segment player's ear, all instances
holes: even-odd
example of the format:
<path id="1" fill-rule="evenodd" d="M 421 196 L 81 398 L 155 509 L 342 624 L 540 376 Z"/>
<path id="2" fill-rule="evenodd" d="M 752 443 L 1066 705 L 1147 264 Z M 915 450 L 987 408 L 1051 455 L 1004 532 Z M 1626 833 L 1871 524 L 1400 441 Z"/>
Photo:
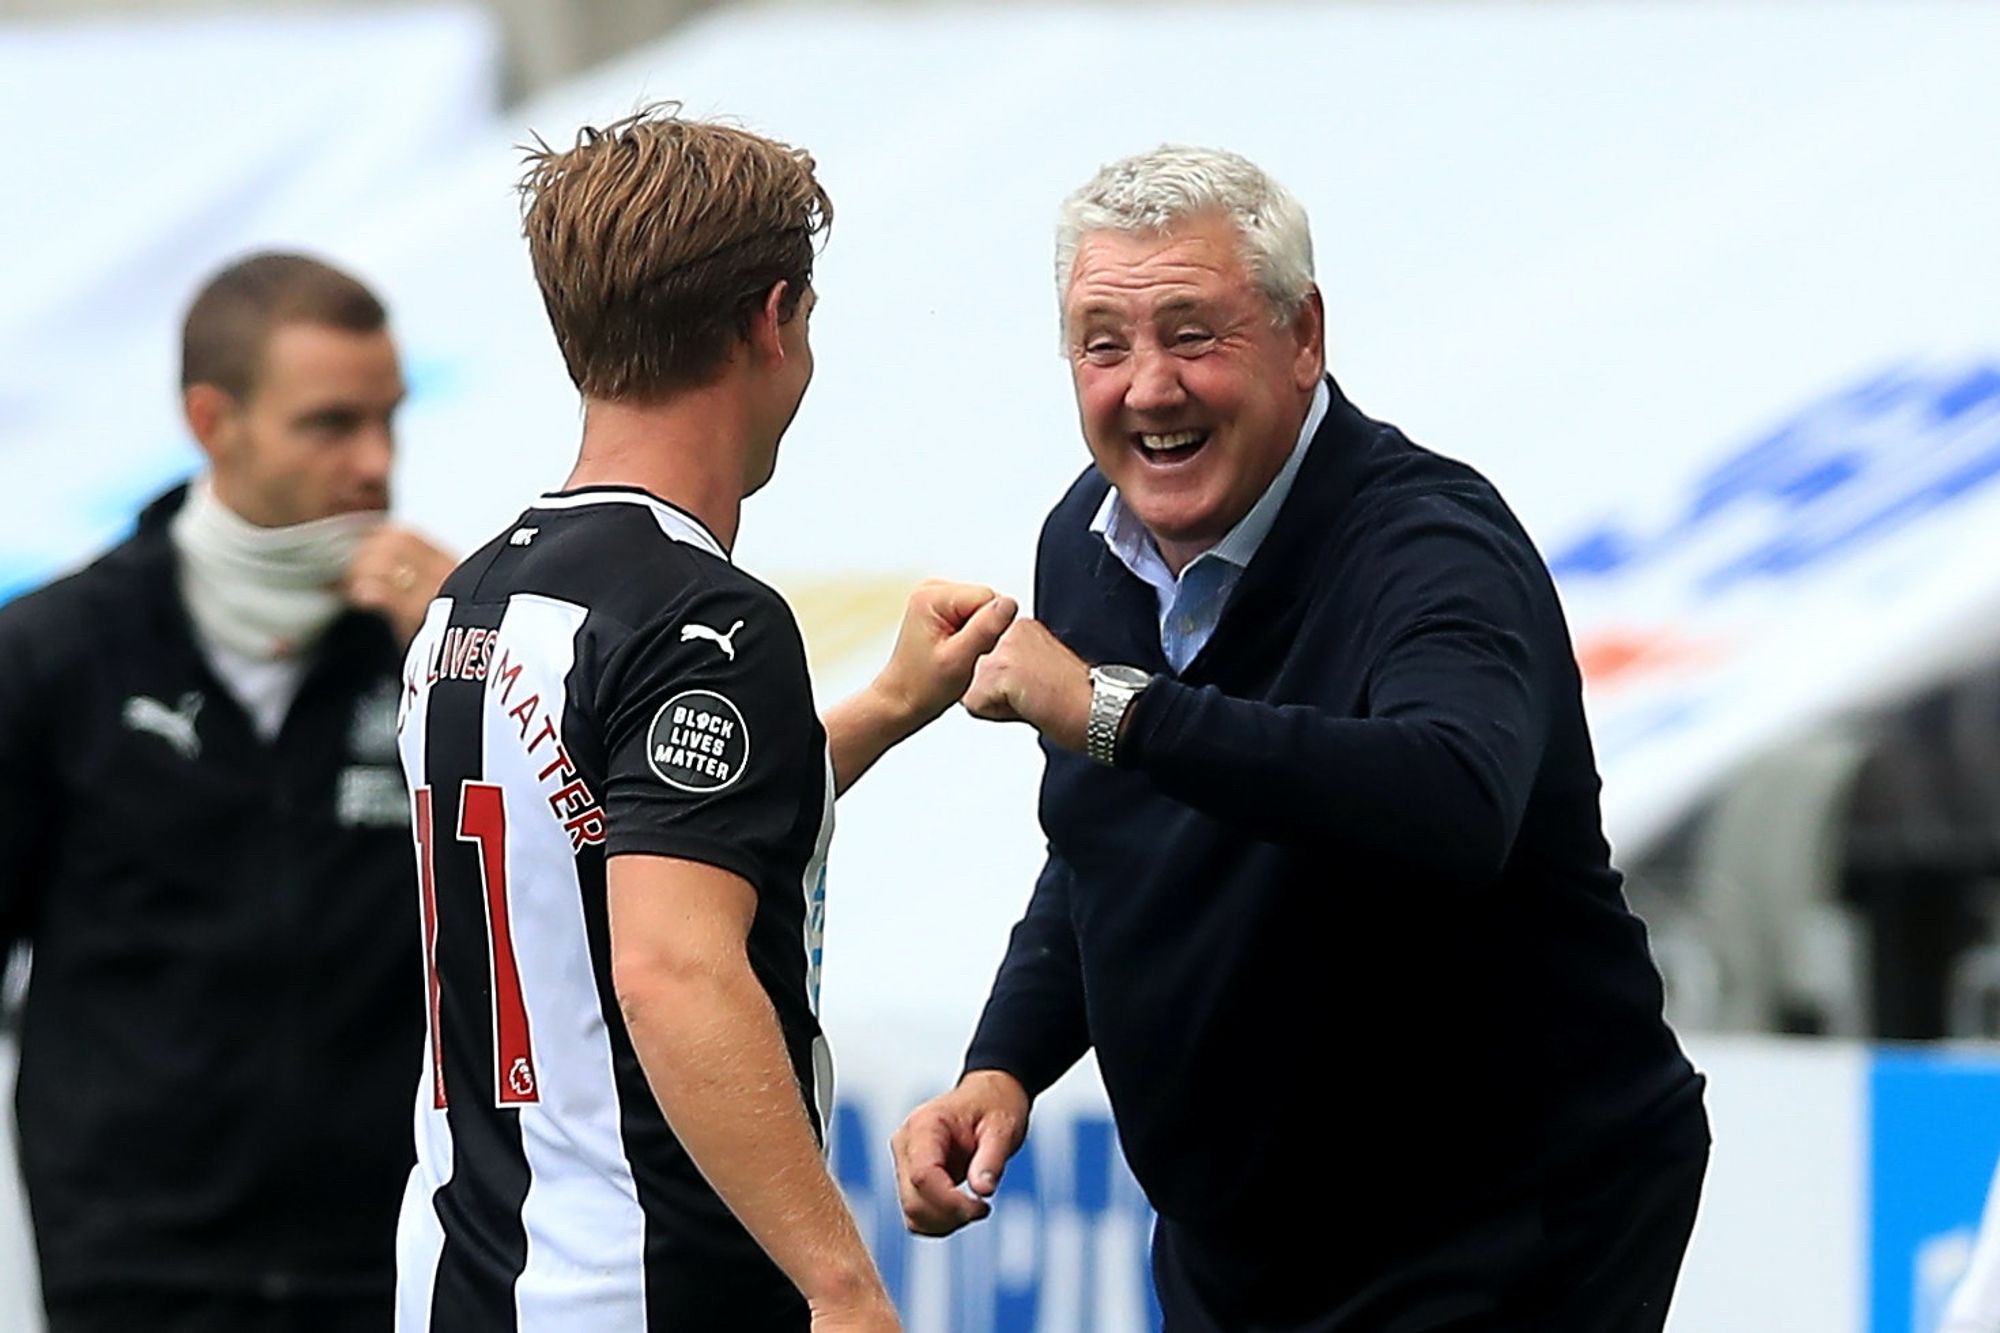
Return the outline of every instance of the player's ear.
<path id="1" fill-rule="evenodd" d="M 781 333 L 788 304 L 796 315 L 796 303 L 788 301 L 790 294 L 790 283 L 780 279 L 768 289 L 751 322 L 750 343 L 753 354 L 759 359 L 775 364 L 783 363 L 785 354 Z"/>
<path id="2" fill-rule="evenodd" d="M 228 450 L 241 409 L 235 398 L 219 386 L 197 382 L 183 391 L 183 413 L 191 434 L 211 463 L 222 461 Z"/>

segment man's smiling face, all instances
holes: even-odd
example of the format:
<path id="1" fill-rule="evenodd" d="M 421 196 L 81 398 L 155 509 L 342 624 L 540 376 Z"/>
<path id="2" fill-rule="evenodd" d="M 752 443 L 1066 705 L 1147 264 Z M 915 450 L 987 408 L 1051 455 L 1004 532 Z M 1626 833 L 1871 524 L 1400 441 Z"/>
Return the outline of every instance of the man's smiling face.
<path id="1" fill-rule="evenodd" d="M 1079 242 L 1064 307 L 1065 342 L 1073 373 L 1082 428 L 1095 461 L 1176 571 L 1227 534 L 1270 484 L 1295 445 L 1323 366 L 1321 316 L 1316 294 L 1307 296 L 1295 318 L 1281 326 L 1244 263 L 1240 231 L 1222 215 L 1199 215 L 1158 233 L 1089 232 Z"/>

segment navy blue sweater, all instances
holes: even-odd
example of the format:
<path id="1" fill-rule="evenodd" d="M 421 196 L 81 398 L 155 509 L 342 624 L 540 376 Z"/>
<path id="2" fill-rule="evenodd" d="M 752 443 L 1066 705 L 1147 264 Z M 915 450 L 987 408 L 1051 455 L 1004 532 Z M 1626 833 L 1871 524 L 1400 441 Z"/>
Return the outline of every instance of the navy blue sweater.
<path id="1" fill-rule="evenodd" d="M 1661 984 L 1610 863 L 1576 665 L 1552 581 L 1530 541 L 1488 481 L 1361 414 L 1337 391 L 1289 496 L 1205 649 L 1176 676 L 1161 653 L 1155 596 L 1087 529 L 1108 485 L 1093 468 L 1054 509 L 1040 537 L 1037 615 L 1087 662 L 1132 664 L 1160 674 L 1133 707 L 1114 770 L 1048 746 L 1040 809 L 1051 855 L 996 979 L 966 1067 L 1008 1070 L 1037 1094 L 1094 1045 L 1130 1164 L 1159 1212 L 1190 1231 L 1234 1243 L 1261 1235 L 1387 1238 L 1421 1233 L 1502 1199 L 1528 1196 L 1543 1175 L 1609 1150 L 1698 1099 L 1700 1083 L 1663 1020 Z"/>

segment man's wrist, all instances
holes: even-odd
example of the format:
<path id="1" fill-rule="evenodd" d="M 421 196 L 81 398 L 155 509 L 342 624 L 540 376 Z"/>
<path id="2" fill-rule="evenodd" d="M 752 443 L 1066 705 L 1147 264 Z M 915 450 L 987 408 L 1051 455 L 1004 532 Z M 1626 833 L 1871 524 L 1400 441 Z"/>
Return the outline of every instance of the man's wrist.
<path id="1" fill-rule="evenodd" d="M 991 1092 L 998 1092 L 1010 1097 L 1017 1097 L 1025 1104 L 1031 1104 L 1033 1100 L 1021 1078 L 1006 1070 L 989 1066 L 969 1069 L 962 1074 L 957 1086 L 961 1088 L 984 1088 Z"/>

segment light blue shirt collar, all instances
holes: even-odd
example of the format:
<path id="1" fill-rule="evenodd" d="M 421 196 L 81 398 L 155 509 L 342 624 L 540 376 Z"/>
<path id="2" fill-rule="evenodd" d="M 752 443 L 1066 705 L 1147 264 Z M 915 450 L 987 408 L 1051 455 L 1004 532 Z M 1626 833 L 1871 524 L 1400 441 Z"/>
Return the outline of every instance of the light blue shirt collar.
<path id="1" fill-rule="evenodd" d="M 1178 578 L 1169 570 L 1151 535 L 1123 503 L 1115 487 L 1109 490 L 1090 526 L 1122 564 L 1156 592 L 1162 651 L 1176 672 L 1183 670 L 1210 640 L 1235 585 L 1267 537 L 1293 485 L 1312 440 L 1330 408 L 1330 390 L 1322 378 L 1291 454 L 1250 511 L 1214 546 L 1187 564 Z"/>
<path id="2" fill-rule="evenodd" d="M 1311 443 L 1330 408 L 1330 392 L 1326 381 L 1321 379 L 1295 445 L 1281 469 L 1249 512 L 1215 545 L 1183 569 L 1182 578 L 1195 563 L 1212 558 L 1245 569 L 1267 537 L 1291 489 Z M 1170 572 L 1150 534 L 1124 504 L 1114 486 L 1109 489 L 1090 526 L 1130 571 L 1161 593 L 1163 608 L 1170 603 L 1178 579 Z"/>

